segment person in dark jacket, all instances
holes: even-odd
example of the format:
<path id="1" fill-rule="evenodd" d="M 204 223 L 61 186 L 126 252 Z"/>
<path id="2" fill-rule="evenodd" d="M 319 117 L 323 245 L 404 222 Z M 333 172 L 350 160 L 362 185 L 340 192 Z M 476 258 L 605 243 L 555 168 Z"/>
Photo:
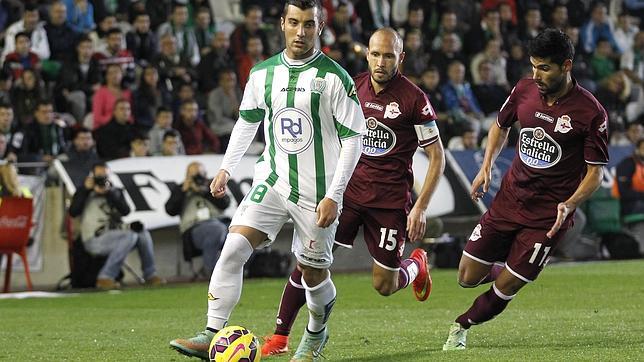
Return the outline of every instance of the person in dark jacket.
<path id="1" fill-rule="evenodd" d="M 644 255 L 644 138 L 640 138 L 636 143 L 633 155 L 622 160 L 618 165 L 616 169 L 616 184 L 620 201 L 622 219 L 624 224 L 632 233 L 638 241 L 640 245 L 640 254 Z"/>
<path id="2" fill-rule="evenodd" d="M 170 197 L 165 206 L 167 213 L 172 216 L 180 215 L 180 223 L 179 227 L 184 245 L 184 254 L 192 255 L 192 250 L 197 249 L 203 253 L 203 262 L 205 275 L 209 277 L 215 266 L 227 235 L 227 227 L 220 219 L 223 211 L 230 205 L 230 199 L 227 195 L 223 198 L 216 199 L 211 195 L 209 187 L 209 179 L 204 165 L 199 162 L 193 162 L 188 165 L 185 179 L 182 184 L 174 186 Z"/>
<path id="3" fill-rule="evenodd" d="M 97 150 L 100 157 L 104 160 L 111 160 L 119 158 L 130 157 L 130 147 L 131 135 L 135 128 L 128 122 L 131 114 L 131 107 L 129 101 L 122 99 L 118 99 L 115 104 L 112 118 L 109 123 L 96 130 L 96 134 Z"/>

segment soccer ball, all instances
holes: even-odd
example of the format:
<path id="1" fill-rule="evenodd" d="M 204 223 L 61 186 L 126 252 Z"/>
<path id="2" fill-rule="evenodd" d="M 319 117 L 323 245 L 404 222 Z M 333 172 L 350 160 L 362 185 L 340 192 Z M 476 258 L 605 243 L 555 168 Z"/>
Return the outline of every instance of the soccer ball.
<path id="1" fill-rule="evenodd" d="M 257 362 L 261 360 L 260 343 L 257 337 L 250 331 L 244 327 L 236 326 L 228 326 L 219 331 L 213 338 L 209 347 L 209 360 L 217 362 L 229 361 L 234 362 Z"/>

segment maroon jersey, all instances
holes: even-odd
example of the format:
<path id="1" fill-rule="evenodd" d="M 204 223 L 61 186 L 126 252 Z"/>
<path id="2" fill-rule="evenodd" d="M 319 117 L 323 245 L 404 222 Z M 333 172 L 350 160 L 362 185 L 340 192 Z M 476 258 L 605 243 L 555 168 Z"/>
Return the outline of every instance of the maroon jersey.
<path id="1" fill-rule="evenodd" d="M 402 75 L 397 74 L 380 93 L 376 94 L 372 86 L 369 73 L 361 73 L 354 78 L 358 96 L 367 124 L 367 131 L 363 136 L 362 154 L 344 194 L 344 197 L 362 206 L 389 209 L 408 209 L 411 203 L 411 189 L 413 185 L 412 158 L 418 146 L 424 147 L 438 140 L 438 130 L 435 123 L 436 115 L 424 92 Z M 425 124 L 430 128 L 420 127 L 425 131 L 417 132 L 416 127 Z"/>
<path id="2" fill-rule="evenodd" d="M 503 178 L 502 185 L 492 204 L 490 213 L 499 215 L 532 228 L 550 228 L 556 219 L 558 203 L 567 200 L 576 190 L 586 172 L 586 164 L 603 165 L 608 162 L 607 137 L 608 118 L 604 109 L 594 96 L 574 81 L 574 87 L 550 107 L 540 94 L 533 79 L 527 78 L 519 81 L 499 112 L 497 122 L 500 127 L 506 128 L 519 121 L 521 129 L 516 149 L 516 155 L 510 169 Z M 571 214 L 562 228 L 570 227 Z"/>

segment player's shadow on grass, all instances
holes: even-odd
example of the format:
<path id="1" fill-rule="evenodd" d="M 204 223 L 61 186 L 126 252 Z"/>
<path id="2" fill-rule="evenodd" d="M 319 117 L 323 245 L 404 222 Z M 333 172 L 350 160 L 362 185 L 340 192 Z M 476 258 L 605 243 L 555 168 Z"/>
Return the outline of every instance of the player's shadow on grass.
<path id="1" fill-rule="evenodd" d="M 394 353 L 388 354 L 384 353 L 377 356 L 363 357 L 359 357 L 343 358 L 336 361 L 355 362 L 372 362 L 379 361 L 377 362 L 388 361 L 404 362 L 423 361 L 427 361 L 428 353 L 435 352 L 431 350 L 415 350 L 402 353 Z"/>

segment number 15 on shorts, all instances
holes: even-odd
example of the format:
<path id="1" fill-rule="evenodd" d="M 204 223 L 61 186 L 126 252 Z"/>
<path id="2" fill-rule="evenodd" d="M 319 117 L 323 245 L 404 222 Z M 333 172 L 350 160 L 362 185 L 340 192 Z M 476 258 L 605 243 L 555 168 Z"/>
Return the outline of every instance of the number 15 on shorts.
<path id="1" fill-rule="evenodd" d="M 379 247 L 389 251 L 396 249 L 397 243 L 396 236 L 399 230 L 383 228 L 380 228 L 380 232 L 381 234 L 380 238 Z"/>

